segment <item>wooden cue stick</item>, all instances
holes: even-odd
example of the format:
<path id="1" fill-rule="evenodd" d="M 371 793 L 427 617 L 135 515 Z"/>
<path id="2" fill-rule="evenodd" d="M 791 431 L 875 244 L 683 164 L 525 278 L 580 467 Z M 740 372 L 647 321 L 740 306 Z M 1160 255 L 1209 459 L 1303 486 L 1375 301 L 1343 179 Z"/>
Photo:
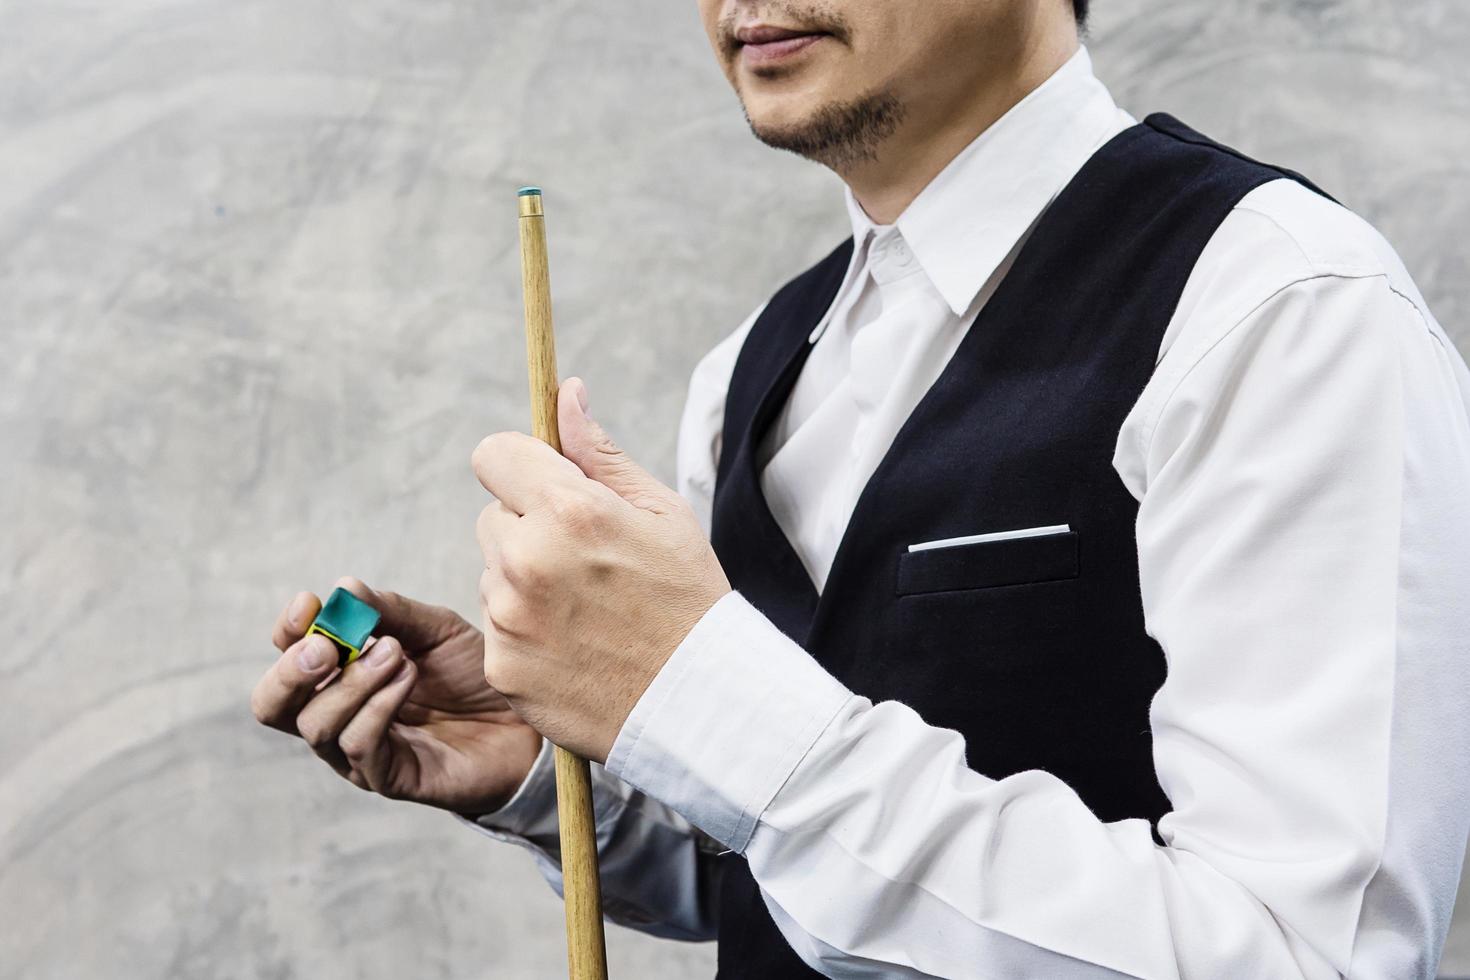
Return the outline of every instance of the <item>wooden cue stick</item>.
<path id="1" fill-rule="evenodd" d="M 589 765 L 587 761 L 556 745 L 554 750 L 570 980 L 606 980 L 607 971 Z M 542 193 L 539 188 L 529 187 L 518 190 L 520 247 L 532 415 L 533 435 L 561 453 L 557 419 L 558 386 Z"/>

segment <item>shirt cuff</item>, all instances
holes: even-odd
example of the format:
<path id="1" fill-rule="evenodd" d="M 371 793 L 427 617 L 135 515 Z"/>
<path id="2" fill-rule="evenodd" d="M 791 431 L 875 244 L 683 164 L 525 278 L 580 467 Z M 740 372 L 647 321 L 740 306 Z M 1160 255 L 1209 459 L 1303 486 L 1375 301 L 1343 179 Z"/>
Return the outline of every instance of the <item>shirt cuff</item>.
<path id="1" fill-rule="evenodd" d="M 528 774 L 511 798 L 498 809 L 476 816 L 456 815 L 462 822 L 477 827 L 493 838 L 519 843 L 530 841 L 540 845 L 554 844 L 558 837 L 555 776 L 554 747 L 550 740 L 543 739 L 541 749 Z"/>
<path id="2" fill-rule="evenodd" d="M 742 854 L 762 813 L 816 740 L 852 694 L 738 593 L 732 591 L 715 603 L 674 652 L 629 714 L 608 756 L 605 769 L 673 809 L 729 849 Z"/>

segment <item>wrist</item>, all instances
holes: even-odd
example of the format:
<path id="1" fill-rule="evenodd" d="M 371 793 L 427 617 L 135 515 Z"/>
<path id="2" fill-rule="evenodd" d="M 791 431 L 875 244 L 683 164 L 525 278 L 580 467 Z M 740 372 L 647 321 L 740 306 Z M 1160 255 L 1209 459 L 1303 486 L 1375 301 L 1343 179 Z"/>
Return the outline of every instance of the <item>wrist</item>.
<path id="1" fill-rule="evenodd" d="M 541 737 L 538 751 L 519 783 L 498 805 L 491 803 L 483 807 L 472 807 L 469 811 L 455 810 L 456 814 L 485 828 L 523 836 L 531 836 L 539 830 L 544 830 L 549 818 L 550 828 L 555 831 L 555 775 L 552 757 L 553 744 Z"/>
<path id="2" fill-rule="evenodd" d="M 682 615 L 677 612 L 669 617 L 668 624 L 652 639 L 636 645 L 642 647 L 642 654 L 629 662 L 629 667 L 618 680 L 622 681 L 614 691 L 604 690 L 589 692 L 593 704 L 600 702 L 602 708 L 599 729 L 591 739 L 594 749 L 587 757 L 600 764 L 605 764 L 615 743 L 633 711 L 670 661 L 720 601 L 733 592 L 721 574 L 721 588 L 710 590 L 703 598 L 679 605 Z"/>

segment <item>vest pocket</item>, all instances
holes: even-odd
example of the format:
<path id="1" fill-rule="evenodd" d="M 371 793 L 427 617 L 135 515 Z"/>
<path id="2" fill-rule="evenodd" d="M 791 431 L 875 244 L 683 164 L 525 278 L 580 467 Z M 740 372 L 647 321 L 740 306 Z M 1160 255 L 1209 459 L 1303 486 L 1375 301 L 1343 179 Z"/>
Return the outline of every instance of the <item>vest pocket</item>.
<path id="1" fill-rule="evenodd" d="M 1035 536 L 986 541 L 900 553 L 896 591 L 899 596 L 985 588 L 1076 578 L 1079 573 L 1078 532 L 1066 531 Z"/>

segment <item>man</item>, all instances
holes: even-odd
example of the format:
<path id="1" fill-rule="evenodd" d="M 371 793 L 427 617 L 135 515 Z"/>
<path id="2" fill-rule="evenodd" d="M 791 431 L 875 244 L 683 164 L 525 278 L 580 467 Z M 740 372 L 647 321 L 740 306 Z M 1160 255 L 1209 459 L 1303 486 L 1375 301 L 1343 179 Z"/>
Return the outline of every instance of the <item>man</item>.
<path id="1" fill-rule="evenodd" d="M 565 459 L 520 433 L 494 434 L 476 449 L 473 468 L 494 499 L 481 515 L 483 635 L 450 612 L 345 581 L 382 610 L 384 639 L 330 685 L 331 649 L 301 636 L 320 603 L 302 593 L 275 626 L 281 657 L 254 694 L 260 720 L 299 734 L 347 779 L 384 795 L 435 805 L 532 850 L 552 884 L 559 884 L 548 739 L 592 758 L 608 916 L 661 936 L 719 939 L 721 977 L 1432 977 L 1448 923 L 1470 817 L 1470 649 L 1470 375 L 1387 243 L 1302 177 L 1243 159 L 1166 116 L 1135 123 L 1094 77 L 1068 0 L 700 1 L 711 41 L 758 137 L 832 167 L 846 182 L 854 238 L 786 286 L 696 368 L 680 437 L 679 494 L 653 480 L 592 422 L 581 381 L 564 383 L 558 408 Z"/>

